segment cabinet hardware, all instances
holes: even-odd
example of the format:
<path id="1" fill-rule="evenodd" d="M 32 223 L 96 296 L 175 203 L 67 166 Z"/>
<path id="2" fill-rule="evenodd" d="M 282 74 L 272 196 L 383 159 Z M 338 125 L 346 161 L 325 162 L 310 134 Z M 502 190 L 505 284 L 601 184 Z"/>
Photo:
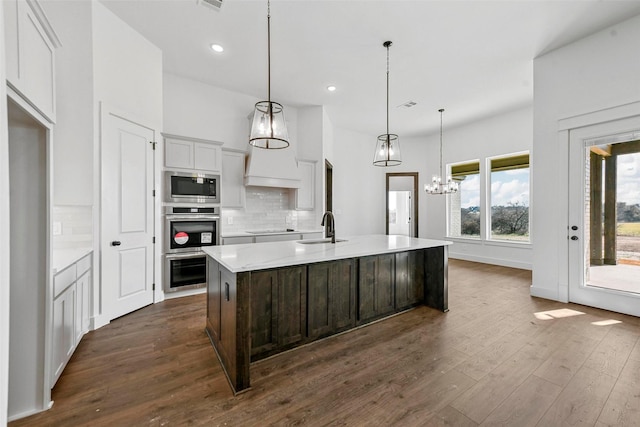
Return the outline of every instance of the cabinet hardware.
<path id="1" fill-rule="evenodd" d="M 225 282 L 225 300 L 228 301 L 230 300 L 230 294 L 229 296 L 230 288 L 229 283 Z"/>
<path id="2" fill-rule="evenodd" d="M 575 241 L 579 239 L 578 236 L 571 236 L 571 240 Z"/>
<path id="3" fill-rule="evenodd" d="M 111 244 L 111 246 L 120 246 L 121 244 L 121 242 L 119 241 L 112 241 Z"/>

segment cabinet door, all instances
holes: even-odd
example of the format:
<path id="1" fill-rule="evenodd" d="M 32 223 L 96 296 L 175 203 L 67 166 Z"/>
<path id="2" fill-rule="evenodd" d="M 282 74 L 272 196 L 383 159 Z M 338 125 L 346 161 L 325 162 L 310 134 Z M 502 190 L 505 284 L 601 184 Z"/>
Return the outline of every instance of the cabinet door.
<path id="1" fill-rule="evenodd" d="M 167 138 L 165 141 L 165 166 L 170 167 L 188 169 L 192 169 L 194 164 L 194 149 L 193 142 Z"/>
<path id="2" fill-rule="evenodd" d="M 278 324 L 277 328 L 278 340 L 278 346 L 281 348 L 297 343 L 303 340 L 306 334 L 306 307 L 307 269 L 305 265 L 301 267 L 291 267 L 278 269 Z"/>
<path id="3" fill-rule="evenodd" d="M 395 258 L 396 284 L 395 288 L 396 310 L 402 310 L 420 304 L 424 298 L 424 280 L 425 276 L 424 263 L 424 251 L 409 251 L 395 254 Z"/>
<path id="4" fill-rule="evenodd" d="M 208 269 L 207 298 L 207 329 L 215 343 L 218 343 L 220 339 L 221 303 L 221 276 L 219 264 L 210 257 L 207 257 Z"/>
<path id="5" fill-rule="evenodd" d="M 314 339 L 333 332 L 333 308 L 330 300 L 332 292 L 332 285 L 334 274 L 334 262 L 323 262 L 325 263 L 312 264 L 308 266 L 308 310 L 307 315 L 308 329 L 307 334 L 309 338 Z"/>
<path id="6" fill-rule="evenodd" d="M 314 210 L 315 194 L 315 162 L 304 161 L 300 160 L 298 163 L 298 168 L 301 178 L 300 188 L 296 189 L 296 209 L 301 210 Z"/>
<path id="7" fill-rule="evenodd" d="M 222 163 L 221 190 L 221 204 L 223 208 L 243 208 L 245 204 L 245 190 L 244 183 L 245 161 L 245 153 L 241 152 L 223 151 L 222 154 L 223 159 Z"/>
<path id="8" fill-rule="evenodd" d="M 22 1 L 10 0 L 2 3 L 5 8 L 7 74 L 7 80 L 27 101 L 51 121 L 55 123 L 55 46 L 52 38 L 45 28 L 50 28 L 49 24 L 40 13 L 35 13 L 32 7 L 40 8 L 39 4 Z"/>
<path id="9" fill-rule="evenodd" d="M 193 145 L 194 159 L 193 168 L 200 170 L 220 172 L 222 163 L 221 154 L 221 147 L 217 145 L 213 144 L 195 142 Z"/>
<path id="10" fill-rule="evenodd" d="M 356 261 L 352 258 L 333 262 L 332 277 L 332 285 L 330 297 L 330 304 L 332 309 L 333 321 L 333 333 L 349 329 L 355 326 L 356 322 Z"/>
<path id="11" fill-rule="evenodd" d="M 220 268 L 221 300 L 220 304 L 221 306 L 220 312 L 221 316 L 220 321 L 220 348 L 225 354 L 225 360 L 234 360 L 236 348 L 236 322 L 237 290 L 236 275 L 231 273 L 224 268 Z"/>
<path id="12" fill-rule="evenodd" d="M 253 356 L 273 350 L 277 347 L 278 298 L 277 271 L 273 270 L 251 272 L 251 355 Z"/>
<path id="13" fill-rule="evenodd" d="M 72 285 L 56 298 L 53 303 L 53 320 L 52 343 L 52 373 L 51 388 L 54 385 L 72 354 L 75 346 L 75 324 L 76 286 Z"/>
<path id="14" fill-rule="evenodd" d="M 76 343 L 78 343 L 82 337 L 89 329 L 89 308 L 90 300 L 89 296 L 90 290 L 90 276 L 88 272 L 79 277 L 76 283 L 76 299 L 77 303 L 75 309 L 75 325 Z"/>
<path id="15" fill-rule="evenodd" d="M 359 321 L 366 322 L 381 317 L 394 311 L 394 254 L 386 254 L 384 255 L 372 256 L 360 258 L 359 291 Z"/>

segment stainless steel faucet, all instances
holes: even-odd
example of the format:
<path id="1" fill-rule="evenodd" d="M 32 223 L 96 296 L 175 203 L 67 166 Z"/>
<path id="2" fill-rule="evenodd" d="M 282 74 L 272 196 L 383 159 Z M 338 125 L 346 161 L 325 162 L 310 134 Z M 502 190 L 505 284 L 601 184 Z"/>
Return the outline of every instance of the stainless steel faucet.
<path id="1" fill-rule="evenodd" d="M 321 224 L 321 226 L 325 226 L 325 219 L 328 218 L 328 220 L 326 232 L 326 238 L 332 237 L 331 238 L 331 243 L 335 243 L 335 222 L 333 213 L 330 211 L 326 211 L 323 216 Z"/>

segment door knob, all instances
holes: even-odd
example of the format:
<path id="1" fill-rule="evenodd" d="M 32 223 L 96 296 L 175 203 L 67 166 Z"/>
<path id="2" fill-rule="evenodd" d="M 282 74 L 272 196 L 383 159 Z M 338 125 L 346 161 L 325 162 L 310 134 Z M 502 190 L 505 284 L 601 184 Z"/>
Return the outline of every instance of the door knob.
<path id="1" fill-rule="evenodd" d="M 111 246 L 120 246 L 121 244 L 121 242 L 119 241 L 112 241 L 111 244 Z"/>
<path id="2" fill-rule="evenodd" d="M 571 240 L 574 240 L 575 241 L 579 239 L 578 236 L 571 236 Z"/>

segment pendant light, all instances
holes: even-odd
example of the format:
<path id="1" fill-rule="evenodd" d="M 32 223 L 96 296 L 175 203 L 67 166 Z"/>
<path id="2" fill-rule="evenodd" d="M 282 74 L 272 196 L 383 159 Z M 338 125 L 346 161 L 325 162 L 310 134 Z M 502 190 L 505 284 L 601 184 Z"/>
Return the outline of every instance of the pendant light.
<path id="1" fill-rule="evenodd" d="M 387 50 L 387 70 L 386 74 L 387 86 L 386 98 L 387 102 L 386 107 L 386 134 L 379 135 L 377 139 L 376 151 L 375 151 L 373 163 L 376 166 L 380 166 L 384 167 L 389 166 L 395 166 L 401 164 L 401 158 L 398 134 L 389 134 L 389 48 L 392 44 L 392 41 L 387 41 L 382 44 Z"/>
<path id="2" fill-rule="evenodd" d="M 271 69 L 270 46 L 270 1 L 268 1 L 267 25 L 268 57 L 268 96 L 266 101 L 260 101 L 255 104 L 255 109 L 250 134 L 249 144 L 255 147 L 267 149 L 281 149 L 289 146 L 287 129 L 282 105 L 271 101 L 271 89 L 270 85 Z"/>
<path id="3" fill-rule="evenodd" d="M 433 175 L 431 184 L 425 184 L 424 189 L 428 194 L 448 194 L 457 192 L 458 188 L 458 184 L 451 177 L 446 175 L 442 165 L 442 153 L 443 149 L 442 138 L 443 131 L 442 120 L 444 109 L 439 109 L 440 115 L 440 168 L 439 172 L 443 175 Z M 446 184 L 443 183 L 442 176 L 447 176 Z"/>

